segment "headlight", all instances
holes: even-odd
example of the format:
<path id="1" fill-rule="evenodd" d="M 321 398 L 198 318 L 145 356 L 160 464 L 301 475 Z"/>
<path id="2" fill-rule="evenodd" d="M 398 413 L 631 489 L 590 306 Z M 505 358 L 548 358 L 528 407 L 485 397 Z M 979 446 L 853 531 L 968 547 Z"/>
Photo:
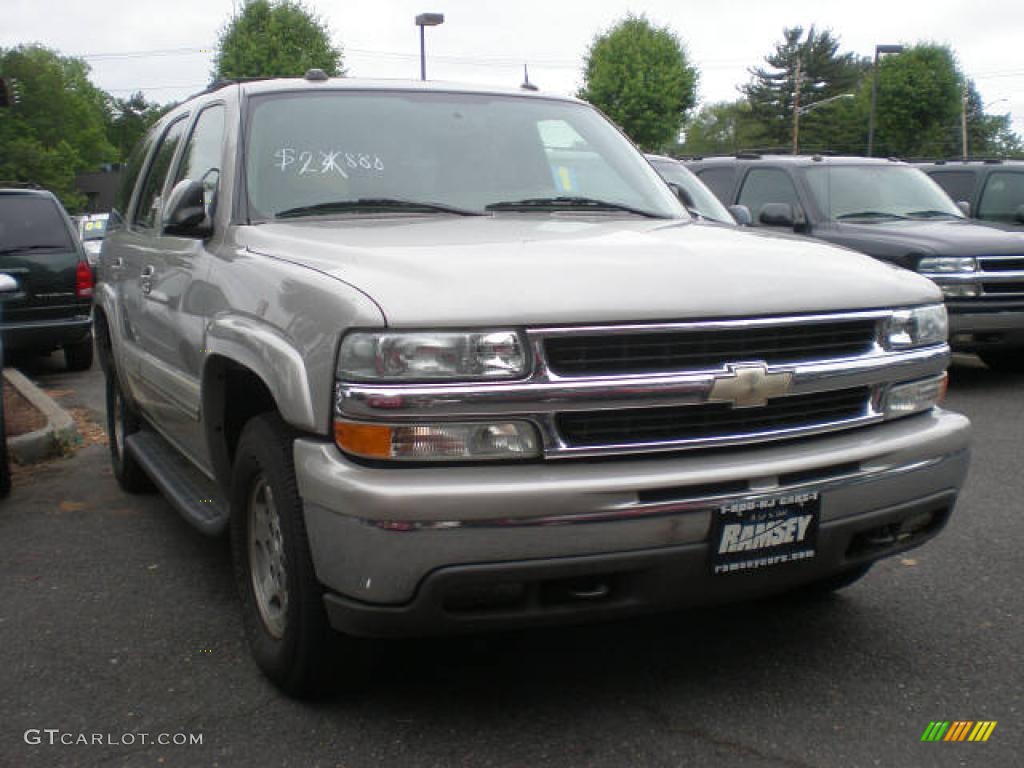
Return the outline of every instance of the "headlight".
<path id="1" fill-rule="evenodd" d="M 904 349 L 946 343 L 948 336 L 948 320 L 945 305 L 930 305 L 907 310 L 897 310 L 887 322 L 885 343 L 888 349 Z"/>
<path id="2" fill-rule="evenodd" d="M 939 404 L 944 398 L 947 387 L 948 376 L 944 373 L 939 376 L 899 385 L 893 386 L 885 396 L 884 405 L 884 413 L 887 418 L 894 418 L 928 410 Z"/>
<path id="3" fill-rule="evenodd" d="M 477 461 L 484 460 L 533 458 L 540 454 L 540 444 L 534 428 L 526 422 L 500 422 L 388 425 L 358 423 L 335 420 L 335 442 L 343 451 L 362 458 L 392 460 L 446 461 L 459 460 Z"/>
<path id="4" fill-rule="evenodd" d="M 982 290 L 981 286 L 975 283 L 968 283 L 943 283 L 939 286 L 946 298 L 951 298 L 955 299 L 962 298 L 975 298 L 982 295 Z"/>
<path id="5" fill-rule="evenodd" d="M 947 274 L 952 273 L 972 273 L 978 271 L 978 263 L 975 258 L 967 257 L 924 257 L 918 263 L 917 271 L 923 273 Z"/>
<path id="6" fill-rule="evenodd" d="M 527 370 L 527 358 L 524 344 L 519 334 L 512 331 L 448 332 L 357 332 L 347 335 L 342 342 L 337 371 L 339 378 L 346 380 L 387 382 L 455 380 L 510 379 L 523 377 Z"/>

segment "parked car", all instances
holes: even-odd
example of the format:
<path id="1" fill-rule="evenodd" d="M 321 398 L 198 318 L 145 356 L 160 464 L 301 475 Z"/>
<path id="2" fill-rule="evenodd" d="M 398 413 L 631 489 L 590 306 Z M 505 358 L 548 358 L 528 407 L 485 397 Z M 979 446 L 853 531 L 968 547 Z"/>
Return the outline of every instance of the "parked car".
<path id="1" fill-rule="evenodd" d="M 648 154 L 646 158 L 663 179 L 670 185 L 690 213 L 710 222 L 730 225 L 750 223 L 750 213 L 741 206 L 733 206 L 733 209 L 727 209 L 701 181 L 679 161 L 671 157 Z"/>
<path id="2" fill-rule="evenodd" d="M 951 160 L 925 164 L 918 166 L 943 188 L 954 201 L 966 203 L 970 216 L 984 223 L 1015 230 L 1024 230 L 1024 161 L 985 160 L 975 161 L 957 161 Z"/>
<path id="3" fill-rule="evenodd" d="M 105 235 L 109 214 L 102 213 L 100 214 L 87 214 L 79 217 L 79 234 L 83 244 L 90 264 L 96 265 Z"/>
<path id="4" fill-rule="evenodd" d="M 7 353 L 22 351 L 49 353 L 58 348 L 63 349 L 68 370 L 86 370 L 92 365 L 92 320 L 93 271 L 88 263 L 84 249 L 64 208 L 53 194 L 45 190 L 18 188 L 0 189 L 0 274 L 7 274 L 17 282 L 18 290 L 3 299 L 3 313 L 0 324 L 3 346 Z"/>
<path id="5" fill-rule="evenodd" d="M 876 560 L 921 544 L 940 532 L 950 515 L 967 470 L 969 422 L 940 408 L 950 356 L 942 294 L 930 280 L 821 244 L 696 224 L 642 155 L 595 109 L 573 98 L 469 86 L 334 79 L 312 70 L 305 78 L 220 85 L 171 109 L 149 132 L 126 167 L 126 186 L 111 217 L 99 267 L 97 334 L 105 376 L 113 474 L 129 492 L 157 485 L 192 525 L 214 536 L 228 531 L 249 646 L 261 670 L 293 695 L 315 686 L 329 660 L 328 627 L 349 638 L 430 634 L 603 619 L 796 589 L 836 589 L 862 577 Z"/>
<path id="6" fill-rule="evenodd" d="M 992 369 L 1009 372 L 1024 372 L 1024 236 L 979 225 L 967 219 L 941 188 L 918 169 L 899 161 L 869 158 L 743 154 L 735 157 L 703 158 L 686 163 L 723 203 L 745 205 L 752 211 L 753 226 L 791 232 L 849 248 L 926 275 L 941 286 L 950 315 L 952 348 L 977 354 Z"/>

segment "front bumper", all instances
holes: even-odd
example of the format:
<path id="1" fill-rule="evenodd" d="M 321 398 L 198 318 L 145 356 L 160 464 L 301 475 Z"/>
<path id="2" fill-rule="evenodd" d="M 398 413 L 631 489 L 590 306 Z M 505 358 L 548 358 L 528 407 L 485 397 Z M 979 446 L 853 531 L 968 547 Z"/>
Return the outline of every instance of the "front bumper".
<path id="1" fill-rule="evenodd" d="M 1024 308 L 1009 308 L 1001 310 L 995 307 L 988 311 L 980 311 L 975 302 L 946 302 L 949 309 L 950 337 L 950 345 L 954 350 L 962 352 L 975 352 L 990 349 L 1024 348 Z"/>
<path id="2" fill-rule="evenodd" d="M 919 544 L 942 529 L 964 480 L 968 462 L 969 422 L 962 416 L 938 410 L 889 423 L 790 443 L 650 458 L 471 467 L 371 468 L 347 461 L 332 444 L 306 439 L 295 442 L 295 463 L 316 574 L 330 592 L 325 601 L 334 627 L 353 634 L 375 636 L 470 630 L 478 627 L 577 621 L 706 602 L 750 597 L 821 578 Z M 713 577 L 708 567 L 708 539 L 712 512 L 727 501 L 797 489 L 818 491 L 822 500 L 817 555 L 811 560 Z M 887 545 L 864 544 L 878 531 L 923 512 L 933 514 L 932 522 L 912 538 Z M 489 604 L 471 599 L 490 590 L 503 597 Z M 520 593 L 518 604 L 501 601 Z"/>

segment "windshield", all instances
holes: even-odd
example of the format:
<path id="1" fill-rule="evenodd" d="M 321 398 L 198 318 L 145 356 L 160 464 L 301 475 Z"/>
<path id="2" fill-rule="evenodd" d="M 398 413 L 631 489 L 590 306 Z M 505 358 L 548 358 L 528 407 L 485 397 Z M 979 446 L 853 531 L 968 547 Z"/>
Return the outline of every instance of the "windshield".
<path id="1" fill-rule="evenodd" d="M 919 169 L 898 165 L 865 165 L 861 166 L 826 166 L 806 169 L 806 176 L 810 190 L 819 209 L 826 218 L 833 220 L 863 219 L 872 220 L 911 218 L 963 218 L 963 214 L 941 188 Z"/>
<path id="2" fill-rule="evenodd" d="M 9 253 L 25 250 L 73 250 L 70 234 L 64 219 L 56 203 L 52 199 L 43 196 L 22 194 L 0 194 L 0 253 Z"/>
<path id="3" fill-rule="evenodd" d="M 666 181 L 676 184 L 688 194 L 693 203 L 693 210 L 705 219 L 724 223 L 735 224 L 735 220 L 726 208 L 694 174 L 678 162 L 666 162 L 662 160 L 650 160 L 653 166 Z"/>
<path id="4" fill-rule="evenodd" d="M 508 215 L 553 211 L 622 216 L 645 215 L 686 218 L 684 209 L 641 156 L 615 128 L 589 106 L 572 102 L 511 96 L 435 92 L 365 91 L 331 91 L 255 97 L 251 105 L 246 162 L 247 186 L 251 217 L 260 221 L 285 215 L 344 215 L 367 210 L 388 214 L 483 213 L 489 209 Z"/>

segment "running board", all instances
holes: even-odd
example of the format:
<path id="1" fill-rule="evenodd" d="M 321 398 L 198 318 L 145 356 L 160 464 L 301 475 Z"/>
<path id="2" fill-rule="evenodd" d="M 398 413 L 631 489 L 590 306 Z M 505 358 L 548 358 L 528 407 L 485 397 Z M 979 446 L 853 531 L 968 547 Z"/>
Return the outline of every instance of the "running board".
<path id="1" fill-rule="evenodd" d="M 152 430 L 142 429 L 126 437 L 125 450 L 134 457 L 166 498 L 188 522 L 205 534 L 213 536 L 220 535 L 226 530 L 229 520 L 229 506 L 216 483 L 208 478 L 186 459 L 181 456 L 166 440 Z"/>

